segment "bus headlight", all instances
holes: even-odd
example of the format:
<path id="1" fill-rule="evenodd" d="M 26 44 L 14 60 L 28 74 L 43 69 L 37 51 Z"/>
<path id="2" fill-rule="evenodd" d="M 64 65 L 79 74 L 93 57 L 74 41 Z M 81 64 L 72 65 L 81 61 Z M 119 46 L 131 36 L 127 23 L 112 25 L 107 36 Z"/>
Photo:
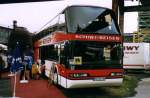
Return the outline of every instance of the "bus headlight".
<path id="1" fill-rule="evenodd" d="M 72 73 L 68 75 L 73 78 L 74 78 L 87 77 L 89 75 L 86 73 Z"/>
<path id="2" fill-rule="evenodd" d="M 112 76 L 122 76 L 123 74 L 124 73 L 117 72 L 113 72 L 109 75 Z"/>

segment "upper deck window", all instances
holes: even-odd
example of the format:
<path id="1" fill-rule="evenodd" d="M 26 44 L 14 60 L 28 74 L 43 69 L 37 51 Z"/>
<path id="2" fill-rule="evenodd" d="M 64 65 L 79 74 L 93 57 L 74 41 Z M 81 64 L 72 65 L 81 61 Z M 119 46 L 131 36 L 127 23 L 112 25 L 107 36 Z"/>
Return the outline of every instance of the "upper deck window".
<path id="1" fill-rule="evenodd" d="M 112 34 L 120 34 L 119 30 L 116 28 L 118 28 L 116 23 L 118 23 L 115 20 L 111 10 L 105 8 L 97 7 L 81 6 L 73 6 L 71 7 L 70 7 L 65 10 L 67 26 L 67 29 L 70 34 L 70 32 L 73 33 L 95 33 Z"/>

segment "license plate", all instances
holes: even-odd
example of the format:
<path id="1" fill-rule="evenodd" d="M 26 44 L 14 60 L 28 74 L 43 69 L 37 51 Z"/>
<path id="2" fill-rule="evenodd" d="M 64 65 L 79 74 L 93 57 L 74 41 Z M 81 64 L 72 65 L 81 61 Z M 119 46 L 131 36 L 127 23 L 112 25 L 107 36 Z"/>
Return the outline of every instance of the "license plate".
<path id="1" fill-rule="evenodd" d="M 101 77 L 97 78 L 94 78 L 94 81 L 104 81 L 105 79 L 105 77 Z"/>

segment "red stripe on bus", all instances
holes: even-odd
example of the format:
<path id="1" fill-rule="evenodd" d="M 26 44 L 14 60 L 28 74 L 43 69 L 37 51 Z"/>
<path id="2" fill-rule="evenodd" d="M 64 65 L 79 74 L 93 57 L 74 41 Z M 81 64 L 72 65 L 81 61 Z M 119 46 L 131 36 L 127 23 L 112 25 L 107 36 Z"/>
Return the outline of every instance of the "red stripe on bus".
<path id="1" fill-rule="evenodd" d="M 145 65 L 122 65 L 125 66 L 139 66 L 143 67 Z"/>
<path id="2" fill-rule="evenodd" d="M 51 35 L 47 37 L 37 41 L 34 45 L 34 47 L 37 47 L 42 46 L 48 44 L 52 44 L 54 43 L 63 41 L 68 40 L 73 40 L 88 41 L 93 41 L 108 42 L 122 42 L 122 36 L 118 35 L 106 35 L 92 34 L 66 34 L 62 32 L 56 32 Z"/>

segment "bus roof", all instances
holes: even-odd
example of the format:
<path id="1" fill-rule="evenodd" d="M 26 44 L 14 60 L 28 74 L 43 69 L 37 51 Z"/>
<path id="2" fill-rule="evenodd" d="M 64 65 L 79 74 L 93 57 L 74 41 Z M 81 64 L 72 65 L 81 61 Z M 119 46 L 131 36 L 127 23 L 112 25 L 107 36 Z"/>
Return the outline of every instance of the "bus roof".
<path id="1" fill-rule="evenodd" d="M 71 5 L 67 6 L 65 9 L 64 7 L 64 11 L 63 9 L 61 13 L 63 13 L 67 8 L 74 7 L 93 7 L 102 8 L 106 9 L 111 10 L 110 8 L 102 5 L 102 6 L 89 5 Z"/>

